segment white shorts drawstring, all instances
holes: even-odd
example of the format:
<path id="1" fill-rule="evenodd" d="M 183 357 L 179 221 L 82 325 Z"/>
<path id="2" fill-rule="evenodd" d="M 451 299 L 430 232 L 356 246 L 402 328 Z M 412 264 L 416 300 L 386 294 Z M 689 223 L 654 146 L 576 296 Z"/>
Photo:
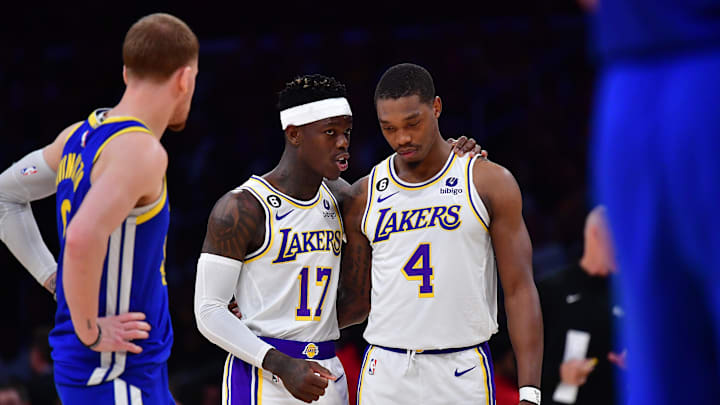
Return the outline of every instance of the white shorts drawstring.
<path id="1" fill-rule="evenodd" d="M 416 350 L 407 350 L 406 352 L 407 362 L 405 370 L 403 374 L 405 374 L 404 375 L 408 373 L 411 367 L 411 365 L 414 359 L 417 352 Z"/>

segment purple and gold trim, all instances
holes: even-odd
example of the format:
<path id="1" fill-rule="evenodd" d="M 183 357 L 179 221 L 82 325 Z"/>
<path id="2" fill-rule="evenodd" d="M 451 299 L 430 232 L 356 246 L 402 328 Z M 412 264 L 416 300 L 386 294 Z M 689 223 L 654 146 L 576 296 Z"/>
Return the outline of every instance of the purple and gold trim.
<path id="1" fill-rule="evenodd" d="M 474 185 L 472 181 L 472 170 L 475 161 L 478 157 L 473 157 L 475 158 L 468 159 L 466 170 L 466 175 L 467 197 L 470 205 L 474 214 L 479 221 L 487 232 L 489 232 L 489 227 L 483 219 L 478 209 L 473 200 L 472 194 Z"/>
<path id="2" fill-rule="evenodd" d="M 401 180 L 399 176 L 395 173 L 394 164 L 393 164 L 396 154 L 392 155 L 387 161 L 389 175 L 394 184 L 402 189 L 409 190 L 418 190 L 432 185 L 439 181 L 449 170 L 452 166 L 456 159 L 455 153 L 451 153 L 449 157 L 441 171 L 431 178 L 421 183 L 407 183 Z"/>

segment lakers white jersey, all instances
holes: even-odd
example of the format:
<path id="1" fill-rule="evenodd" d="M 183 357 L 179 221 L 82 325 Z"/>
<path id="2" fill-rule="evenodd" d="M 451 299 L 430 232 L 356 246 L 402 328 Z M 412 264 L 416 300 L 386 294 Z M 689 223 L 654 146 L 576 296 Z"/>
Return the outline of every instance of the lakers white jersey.
<path id="1" fill-rule="evenodd" d="M 253 176 L 236 190 L 246 190 L 258 199 L 265 211 L 265 241 L 259 249 L 246 255 L 237 286 L 236 298 L 245 323 L 257 336 L 300 341 L 325 341 L 339 338 L 336 310 L 336 300 L 343 232 L 338 204 L 329 190 L 323 183 L 314 198 L 308 201 L 300 201 L 282 193 L 261 177 Z"/>
<path id="2" fill-rule="evenodd" d="M 494 254 L 488 230 L 489 215 L 473 184 L 471 169 L 476 160 L 451 154 L 440 172 L 425 182 L 412 184 L 402 181 L 396 173 L 393 164 L 394 154 L 382 162 L 371 171 L 368 184 L 368 198 L 361 228 L 372 246 L 371 295 L 371 308 L 364 337 L 371 344 L 403 349 L 420 350 L 466 347 L 487 341 L 497 330 L 497 281 Z"/>

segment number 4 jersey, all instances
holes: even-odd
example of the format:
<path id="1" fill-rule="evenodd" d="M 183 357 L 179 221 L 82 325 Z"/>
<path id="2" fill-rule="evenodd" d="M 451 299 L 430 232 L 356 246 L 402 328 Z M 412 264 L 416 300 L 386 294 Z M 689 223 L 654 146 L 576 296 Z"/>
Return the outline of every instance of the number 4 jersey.
<path id="1" fill-rule="evenodd" d="M 371 172 L 368 183 L 368 198 L 361 226 L 372 247 L 372 273 L 371 308 L 364 337 L 371 344 L 389 347 L 414 350 L 440 349 L 466 347 L 487 341 L 497 330 L 496 315 L 497 311 L 496 296 L 497 284 L 495 259 L 488 229 L 489 215 L 473 184 L 472 171 L 476 158 L 458 157 L 452 152 L 443 167 L 433 178 L 421 183 L 408 183 L 400 179 L 393 166 L 394 154 L 376 166 Z"/>
<path id="2" fill-rule="evenodd" d="M 265 240 L 260 248 L 246 255 L 236 289 L 236 298 L 245 323 L 257 336 L 296 341 L 327 341 L 339 338 L 336 310 L 336 300 L 340 266 L 340 257 L 343 240 L 343 229 L 337 202 L 327 187 L 322 184 L 315 197 L 308 201 L 301 201 L 284 194 L 275 188 L 266 180 L 258 176 L 253 176 L 235 191 L 249 192 L 259 201 L 265 212 Z"/>

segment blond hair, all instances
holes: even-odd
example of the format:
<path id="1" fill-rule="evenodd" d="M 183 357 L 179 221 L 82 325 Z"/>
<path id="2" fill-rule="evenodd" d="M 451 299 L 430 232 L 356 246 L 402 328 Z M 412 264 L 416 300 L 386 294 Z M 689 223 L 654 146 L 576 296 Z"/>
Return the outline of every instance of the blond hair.
<path id="1" fill-rule="evenodd" d="M 178 69 L 197 59 L 199 51 L 199 43 L 196 36 L 185 22 L 174 16 L 163 13 L 157 13 L 143 17 L 130 27 L 125 37 L 123 45 L 123 61 L 130 75 L 140 78 L 167 79 Z"/>

